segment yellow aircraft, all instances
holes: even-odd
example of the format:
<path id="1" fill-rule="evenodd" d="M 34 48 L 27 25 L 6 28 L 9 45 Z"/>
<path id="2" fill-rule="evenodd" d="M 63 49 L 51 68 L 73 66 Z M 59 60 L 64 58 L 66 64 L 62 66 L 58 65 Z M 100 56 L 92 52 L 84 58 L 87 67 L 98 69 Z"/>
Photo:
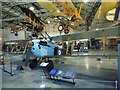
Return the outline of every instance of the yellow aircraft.
<path id="1" fill-rule="evenodd" d="M 38 0 L 36 2 L 42 7 L 46 9 L 48 11 L 54 16 L 56 17 L 60 20 L 59 24 L 60 24 L 58 28 L 59 31 L 63 31 L 64 29 L 64 33 L 67 34 L 69 33 L 71 27 L 74 30 L 79 30 L 77 31 L 81 30 L 81 23 L 84 24 L 87 22 L 80 16 L 80 13 L 82 9 L 82 3 L 80 3 L 79 11 L 76 7 L 75 7 L 71 0 L 67 0 L 64 2 L 59 2 L 61 1 L 55 2 L 51 2 L 47 0 L 44 0 L 44 2 L 42 2 Z M 44 28 L 44 24 L 43 24 L 44 22 L 42 21 L 37 17 L 36 16 L 33 12 L 26 8 L 22 7 L 20 7 L 21 9 L 24 13 L 24 21 L 26 21 L 26 16 L 30 17 L 29 18 L 29 20 L 28 20 L 30 24 L 34 25 L 34 30 L 37 32 L 35 33 L 41 32 Z M 104 2 L 104 0 L 102 0 L 101 5 L 98 11 L 98 19 L 99 21 L 101 16 L 106 16 L 107 13 L 111 10 L 120 6 L 120 2 L 117 2 L 117 0 L 112 0 L 112 2 Z M 18 28 L 13 24 L 11 25 L 10 23 L 9 28 L 10 26 L 17 37 L 18 34 L 17 33 L 21 30 Z M 60 6 L 64 7 L 63 8 L 63 10 L 60 10 Z M 23 24 L 26 24 L 27 26 L 28 23 L 23 22 Z"/>
<path id="2" fill-rule="evenodd" d="M 76 7 L 75 7 L 71 1 L 72 0 L 66 0 L 66 2 L 59 2 L 61 1 L 57 2 L 50 2 L 46 1 L 42 2 L 39 2 L 39 0 L 37 2 L 40 6 L 44 8 L 48 11 L 54 16 L 58 18 L 60 21 L 60 26 L 58 27 L 59 31 L 62 31 L 64 28 L 64 32 L 67 34 L 68 33 L 70 28 L 68 27 L 70 27 L 75 30 L 77 28 L 73 27 L 76 26 L 76 23 L 81 21 L 84 22 L 81 16 L 80 15 L 80 10 L 78 11 Z M 64 11 L 60 11 L 60 9 L 59 9 L 61 5 L 62 5 L 64 9 L 62 10 Z M 70 25 L 73 23 L 74 23 L 74 25 Z M 57 5 L 59 6 L 56 6 Z"/>
<path id="3" fill-rule="evenodd" d="M 65 30 L 63 31 L 67 34 L 69 31 L 69 27 L 73 29 L 73 30 L 77 30 L 79 31 L 81 29 L 80 26 L 81 23 L 85 24 L 86 22 L 80 15 L 80 13 L 82 9 L 82 4 L 80 4 L 80 6 L 79 10 L 74 6 L 71 0 L 67 0 L 64 2 L 59 2 L 61 1 L 55 2 L 56 1 L 52 2 L 48 1 L 49 0 L 44 0 L 44 2 L 42 2 L 38 0 L 36 2 L 42 7 L 46 9 L 48 11 L 54 16 L 56 16 L 59 20 L 60 18 L 60 26 L 58 27 L 59 31 Z M 107 2 L 104 0 L 102 0 L 101 3 L 101 5 L 98 11 L 98 15 L 97 17 L 98 21 L 100 20 L 101 16 L 106 16 L 107 12 L 111 10 L 112 9 L 116 8 L 120 6 L 120 2 L 116 1 L 118 0 L 113 0 L 109 2 Z M 62 11 L 59 9 L 61 5 L 63 6 L 63 10 Z M 78 23 L 80 24 L 77 24 Z"/>

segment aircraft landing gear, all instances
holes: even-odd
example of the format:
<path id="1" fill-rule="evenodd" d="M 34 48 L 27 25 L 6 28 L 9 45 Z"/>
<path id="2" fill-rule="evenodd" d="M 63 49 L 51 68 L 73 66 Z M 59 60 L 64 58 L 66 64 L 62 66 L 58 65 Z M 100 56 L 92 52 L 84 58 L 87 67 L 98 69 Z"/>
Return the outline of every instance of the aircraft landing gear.
<path id="1" fill-rule="evenodd" d="M 44 63 L 49 63 L 47 65 L 43 67 L 44 66 L 40 66 L 47 72 L 49 72 L 54 68 L 54 64 L 52 60 L 49 60 L 49 58 L 44 57 L 46 58 L 42 58 L 42 62 L 40 63 L 46 62 Z"/>
<path id="2" fill-rule="evenodd" d="M 70 33 L 69 32 L 69 29 L 65 29 L 64 32 L 66 34 Z"/>
<path id="3" fill-rule="evenodd" d="M 18 36 L 18 33 L 15 33 L 15 36 Z"/>
<path id="4" fill-rule="evenodd" d="M 71 31 L 70 30 L 68 24 L 64 25 L 59 25 L 58 29 L 60 32 L 64 30 L 64 33 L 67 34 Z"/>
<path id="5" fill-rule="evenodd" d="M 30 68 L 33 69 L 37 67 L 37 63 L 38 63 L 37 59 L 32 59 L 29 65 Z"/>
<path id="6" fill-rule="evenodd" d="M 49 58 L 42 58 L 42 60 L 46 60 L 41 62 L 44 62 L 49 64 L 45 67 L 44 68 L 49 72 L 54 68 L 54 64 L 52 60 L 49 60 Z M 40 65 L 39 60 L 41 59 L 38 60 L 36 59 L 38 58 L 34 59 L 31 60 L 29 65 L 30 69 L 33 69 Z"/>
<path id="7" fill-rule="evenodd" d="M 46 67 L 46 68 L 49 73 L 54 67 L 53 61 L 49 60 L 46 62 L 49 63 Z"/>

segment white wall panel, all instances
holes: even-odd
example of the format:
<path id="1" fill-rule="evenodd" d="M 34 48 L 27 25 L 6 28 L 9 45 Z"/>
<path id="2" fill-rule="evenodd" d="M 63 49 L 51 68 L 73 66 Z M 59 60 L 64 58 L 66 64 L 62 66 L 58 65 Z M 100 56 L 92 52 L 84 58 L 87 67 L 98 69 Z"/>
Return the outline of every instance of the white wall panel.
<path id="1" fill-rule="evenodd" d="M 5 29 L 4 32 L 5 41 L 16 40 L 24 40 L 25 39 L 25 35 L 24 31 L 22 31 L 18 32 L 18 36 L 16 36 L 13 34 L 12 34 L 10 29 Z"/>
<path id="2" fill-rule="evenodd" d="M 3 29 L 0 29 L 0 51 L 2 49 L 2 45 L 3 39 Z"/>

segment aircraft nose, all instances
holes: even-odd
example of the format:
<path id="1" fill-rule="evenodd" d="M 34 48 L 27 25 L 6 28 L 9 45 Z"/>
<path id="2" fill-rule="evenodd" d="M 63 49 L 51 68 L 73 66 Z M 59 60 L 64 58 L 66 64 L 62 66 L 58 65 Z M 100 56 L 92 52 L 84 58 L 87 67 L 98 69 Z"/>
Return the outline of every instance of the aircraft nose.
<path id="1" fill-rule="evenodd" d="M 38 45 L 38 48 L 41 49 L 40 45 Z"/>

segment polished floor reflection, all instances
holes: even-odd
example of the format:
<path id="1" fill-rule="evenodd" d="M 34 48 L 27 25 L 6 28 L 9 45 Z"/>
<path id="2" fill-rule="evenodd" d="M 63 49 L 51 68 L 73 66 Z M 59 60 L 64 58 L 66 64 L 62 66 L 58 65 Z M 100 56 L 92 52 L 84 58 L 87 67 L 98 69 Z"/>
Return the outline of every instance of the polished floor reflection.
<path id="1" fill-rule="evenodd" d="M 12 77 L 8 74 L 4 72 L 2 74 L 2 87 L 5 88 L 115 88 L 115 82 L 117 79 L 117 57 L 110 57 L 112 58 L 106 57 L 67 57 L 55 58 L 51 58 L 53 61 L 56 69 L 66 70 L 69 71 L 76 72 L 77 74 L 75 81 L 76 82 L 75 84 L 69 83 L 73 81 L 69 79 L 63 79 L 60 81 L 48 79 L 47 80 L 41 68 L 34 70 L 32 70 L 25 66 L 23 71 L 16 71 L 16 67 L 19 60 L 20 59 L 16 58 L 20 56 L 13 56 L 13 68 L 15 75 Z M 103 54 L 103 51 L 99 51 L 93 50 L 95 51 L 90 50 L 87 54 L 91 55 L 98 54 Z M 117 51 L 113 50 L 108 50 L 104 53 L 107 55 L 117 55 Z M 73 54 L 86 54 L 86 53 L 73 51 Z M 100 58 L 100 60 L 97 59 Z"/>

